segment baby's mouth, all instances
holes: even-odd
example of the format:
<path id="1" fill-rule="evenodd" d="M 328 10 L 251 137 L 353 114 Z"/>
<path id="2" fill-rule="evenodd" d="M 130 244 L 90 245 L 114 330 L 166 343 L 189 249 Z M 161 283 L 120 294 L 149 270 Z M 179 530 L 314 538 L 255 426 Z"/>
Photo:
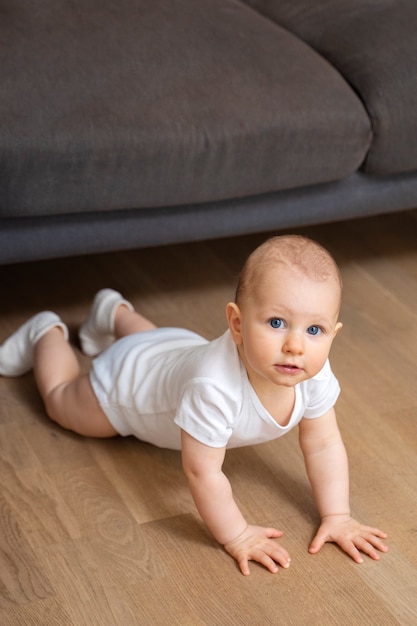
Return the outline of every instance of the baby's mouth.
<path id="1" fill-rule="evenodd" d="M 281 372 L 292 374 L 294 374 L 302 372 L 302 368 L 299 367 L 293 364 L 277 364 L 275 367 Z"/>

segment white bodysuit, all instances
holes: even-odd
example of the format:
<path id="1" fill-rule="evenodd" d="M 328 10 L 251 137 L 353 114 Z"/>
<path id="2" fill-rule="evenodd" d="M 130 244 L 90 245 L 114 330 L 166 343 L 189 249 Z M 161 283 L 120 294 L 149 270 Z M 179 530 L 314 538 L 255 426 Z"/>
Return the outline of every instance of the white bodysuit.
<path id="1" fill-rule="evenodd" d="M 211 342 L 190 331 L 176 328 L 160 328 L 125 337 L 119 340 L 94 360 L 90 378 L 94 391 L 103 410 L 116 431 L 124 436 L 131 435 L 160 447 L 181 449 L 180 429 L 184 430 L 197 440 L 209 446 L 230 448 L 261 443 L 282 436 L 299 423 L 302 418 L 320 417 L 334 405 L 341 390 L 328 361 L 316 376 L 295 386 L 295 404 L 288 425 L 280 426 L 262 405 L 248 379 L 246 371 L 229 331 Z"/>

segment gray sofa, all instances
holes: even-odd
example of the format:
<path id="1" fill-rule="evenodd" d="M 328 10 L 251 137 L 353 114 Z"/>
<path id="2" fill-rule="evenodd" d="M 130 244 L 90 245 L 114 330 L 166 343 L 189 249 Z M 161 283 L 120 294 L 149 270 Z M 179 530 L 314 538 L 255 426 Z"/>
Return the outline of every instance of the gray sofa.
<path id="1" fill-rule="evenodd" d="M 417 207 L 417 0 L 81 0 L 0 0 L 1 91 L 0 96 L 0 263 L 8 263 L 264 231 Z"/>

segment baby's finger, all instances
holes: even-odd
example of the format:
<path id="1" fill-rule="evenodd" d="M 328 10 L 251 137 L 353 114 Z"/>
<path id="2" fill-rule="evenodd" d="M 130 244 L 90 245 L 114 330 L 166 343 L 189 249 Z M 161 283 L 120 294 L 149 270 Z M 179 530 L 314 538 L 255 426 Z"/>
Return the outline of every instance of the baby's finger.
<path id="1" fill-rule="evenodd" d="M 361 527 L 365 537 L 365 535 L 367 535 L 385 539 L 388 537 L 387 533 L 386 533 L 378 528 L 377 528 L 365 526 Z"/>
<path id="2" fill-rule="evenodd" d="M 380 555 L 371 542 L 365 538 L 361 537 L 355 540 L 355 544 L 358 549 L 359 550 L 374 560 L 380 560 Z"/>
<path id="3" fill-rule="evenodd" d="M 281 546 L 274 543 L 272 547 L 272 551 L 270 554 L 271 558 L 272 558 L 284 568 L 288 568 L 291 562 L 290 556 L 287 550 Z"/>
<path id="4" fill-rule="evenodd" d="M 367 541 L 373 546 L 382 552 L 387 552 L 388 550 L 388 546 L 381 540 L 380 535 L 376 536 L 373 534 L 366 536 Z M 384 532 L 383 539 L 384 537 L 385 539 L 386 535 Z"/>
<path id="5" fill-rule="evenodd" d="M 282 567 L 286 569 L 290 566 L 291 560 L 290 556 L 289 555 L 286 551 L 275 551 L 271 554 L 271 558 Z"/>
<path id="6" fill-rule="evenodd" d="M 328 537 L 327 533 L 321 530 L 321 527 L 311 542 L 309 548 L 309 553 L 314 554 L 318 553 L 321 549 L 328 539 Z"/>
<path id="7" fill-rule="evenodd" d="M 380 539 L 372 535 L 370 535 L 366 537 L 361 537 L 356 543 L 357 547 L 364 553 L 370 557 L 375 560 L 380 560 L 380 552 L 387 552 L 388 548 Z"/>
<path id="8" fill-rule="evenodd" d="M 363 563 L 363 558 L 361 553 L 365 554 L 374 560 L 380 560 L 379 548 L 382 551 L 387 551 L 387 547 L 383 544 L 377 545 L 378 551 L 373 543 L 377 541 L 375 537 L 365 537 L 359 536 L 348 542 L 341 542 L 340 544 L 344 551 L 357 563 Z"/>
<path id="9" fill-rule="evenodd" d="M 245 556 L 241 556 L 237 558 L 237 560 L 241 573 L 246 576 L 250 575 L 250 571 L 248 558 Z"/>
<path id="10" fill-rule="evenodd" d="M 277 538 L 282 537 L 283 533 L 284 535 L 283 531 L 281 531 L 275 528 L 265 528 L 265 532 L 267 537 L 270 538 Z"/>
<path id="11" fill-rule="evenodd" d="M 258 558 L 254 559 L 256 560 L 260 563 L 269 571 L 274 574 L 278 572 L 278 567 L 274 559 L 273 559 L 266 554 L 265 553 L 261 553 Z"/>
<path id="12" fill-rule="evenodd" d="M 290 564 L 291 560 L 289 554 L 286 549 L 281 546 L 275 542 L 269 541 L 263 548 L 264 554 L 274 563 L 279 565 L 284 568 L 288 568 Z M 274 571 L 278 571 L 276 567 L 274 567 Z M 270 569 L 270 567 L 267 568 Z"/>
<path id="13" fill-rule="evenodd" d="M 290 558 L 286 551 L 281 550 L 272 550 L 270 549 L 265 551 L 260 549 L 256 554 L 253 554 L 251 558 L 264 566 L 268 570 L 272 573 L 277 573 L 279 569 L 278 565 L 284 568 L 288 568 L 290 564 Z"/>
<path id="14" fill-rule="evenodd" d="M 362 550 L 365 544 L 362 546 L 357 546 L 356 542 L 348 541 L 341 541 L 343 542 L 338 542 L 340 546 L 343 550 L 347 554 L 358 564 L 363 563 L 363 558 L 359 550 Z"/>

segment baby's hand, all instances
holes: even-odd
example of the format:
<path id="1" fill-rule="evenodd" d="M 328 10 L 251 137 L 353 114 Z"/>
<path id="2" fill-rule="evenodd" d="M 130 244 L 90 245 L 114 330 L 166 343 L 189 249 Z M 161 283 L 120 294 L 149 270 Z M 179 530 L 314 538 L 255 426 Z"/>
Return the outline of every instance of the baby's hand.
<path id="1" fill-rule="evenodd" d="M 376 551 L 387 552 L 389 548 L 380 540 L 386 538 L 387 534 L 379 529 L 363 525 L 346 515 L 330 515 L 324 517 L 315 537 L 309 547 L 309 551 L 312 555 L 319 552 L 325 542 L 333 542 L 339 545 L 356 563 L 363 563 L 361 552 L 366 554 L 375 560 L 380 560 L 380 554 Z"/>
<path id="2" fill-rule="evenodd" d="M 224 545 L 225 550 L 238 562 L 242 574 L 246 575 L 250 575 L 249 564 L 249 560 L 257 561 L 266 567 L 270 572 L 275 573 L 278 571 L 277 563 L 283 567 L 288 568 L 290 564 L 290 558 L 288 552 L 272 539 L 281 537 L 283 533 L 277 529 L 248 525 L 244 532 L 234 539 Z"/>

